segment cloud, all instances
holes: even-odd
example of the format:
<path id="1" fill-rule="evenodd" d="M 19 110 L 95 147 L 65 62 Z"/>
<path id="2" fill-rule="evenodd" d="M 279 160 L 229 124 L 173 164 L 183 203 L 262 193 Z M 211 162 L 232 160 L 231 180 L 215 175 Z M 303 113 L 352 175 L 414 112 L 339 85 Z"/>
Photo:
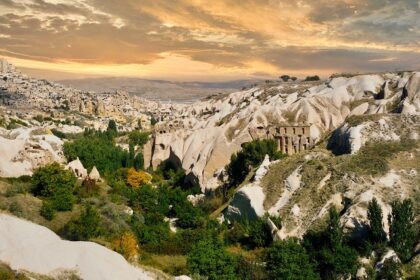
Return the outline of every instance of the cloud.
<path id="1" fill-rule="evenodd" d="M 303 74 L 314 72 L 325 74 L 342 71 L 380 71 L 398 68 L 419 68 L 420 36 L 420 6 L 417 0 L 352 0 L 340 1 L 330 0 L 312 1 L 306 0 L 292 1 L 268 0 L 222 0 L 218 1 L 188 0 L 167 1 L 163 0 L 27 0 L 23 1 L 1 0 L 0 5 L 0 54 L 19 59 L 21 65 L 29 64 L 34 65 L 35 61 L 48 62 L 51 67 L 67 71 L 82 72 L 76 68 L 85 65 L 94 71 L 109 73 L 119 69 L 128 75 L 158 75 L 162 72 L 162 78 L 179 77 L 187 60 L 188 68 L 197 67 L 201 77 L 250 75 L 254 73 L 276 75 L 283 70 Z M 182 64 L 171 75 L 172 64 L 182 60 Z M 186 80 L 192 71 L 188 70 L 184 75 Z M 67 65 L 74 65 L 74 70 L 69 69 Z"/>

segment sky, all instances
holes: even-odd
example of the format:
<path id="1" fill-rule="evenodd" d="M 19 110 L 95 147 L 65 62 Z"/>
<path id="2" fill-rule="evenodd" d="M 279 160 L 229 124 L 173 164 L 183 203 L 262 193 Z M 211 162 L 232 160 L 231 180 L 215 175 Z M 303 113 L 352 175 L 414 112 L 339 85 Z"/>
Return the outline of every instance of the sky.
<path id="1" fill-rule="evenodd" d="M 420 69 L 420 0 L 302 0 L 296 1 L 262 0 L 8 0 L 0 0 L 0 56 L 35 75 L 42 75 L 53 79 L 109 75 L 185 81 L 217 81 L 253 78 L 271 78 L 286 74 L 302 77 L 315 74 L 326 77 L 333 73 L 350 72 L 371 72 Z"/>

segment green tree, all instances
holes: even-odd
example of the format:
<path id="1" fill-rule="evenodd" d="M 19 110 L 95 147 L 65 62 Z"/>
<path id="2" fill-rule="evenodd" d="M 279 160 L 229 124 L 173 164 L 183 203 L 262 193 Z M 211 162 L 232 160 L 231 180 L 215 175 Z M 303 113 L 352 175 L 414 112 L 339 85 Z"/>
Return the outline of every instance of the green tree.
<path id="1" fill-rule="evenodd" d="M 234 280 L 240 278 L 235 274 L 236 266 L 236 262 L 235 258 L 228 254 L 224 249 L 222 245 L 218 240 L 212 239 L 207 239 L 199 242 L 193 247 L 187 258 L 187 263 L 188 267 L 193 273 L 197 273 L 202 276 L 206 276 L 210 280 Z"/>
<path id="2" fill-rule="evenodd" d="M 414 225 L 414 219 L 413 202 L 409 199 L 407 199 L 402 202 L 395 201 L 391 204 L 392 208 L 392 213 L 388 217 L 390 228 L 389 232 L 390 238 L 390 244 L 394 250 L 395 250 L 402 261 L 405 262 L 409 261 L 412 255 L 414 245 L 415 245 L 417 234 L 416 229 Z"/>
<path id="3" fill-rule="evenodd" d="M 357 259 L 358 256 L 356 251 L 347 244 L 347 239 L 343 232 L 343 229 L 340 223 L 340 217 L 334 206 L 329 211 L 329 218 L 326 230 L 317 233 L 310 232 L 305 235 L 304 242 L 307 251 L 317 263 L 317 268 L 321 275 L 322 279 L 336 279 L 349 276 L 354 275 L 357 269 L 358 262 Z"/>
<path id="4" fill-rule="evenodd" d="M 383 218 L 382 214 L 382 210 L 376 199 L 375 198 L 369 202 L 368 207 L 369 230 L 369 234 L 370 234 L 369 238 L 371 243 L 374 244 L 378 244 L 382 243 L 386 241 L 386 234 L 383 228 L 382 219 Z"/>
<path id="5" fill-rule="evenodd" d="M 149 133 L 145 132 L 137 131 L 139 130 L 135 130 L 129 133 L 129 143 L 131 143 L 133 145 L 137 145 L 141 147 L 145 145 L 148 142 L 149 138 Z"/>
<path id="6" fill-rule="evenodd" d="M 110 121 L 109 119 L 107 130 L 108 132 L 112 132 L 116 133 L 118 132 L 117 127 L 117 125 L 115 121 L 111 119 Z"/>
<path id="7" fill-rule="evenodd" d="M 297 239 L 291 238 L 276 242 L 270 247 L 267 250 L 265 258 L 266 266 L 268 272 L 271 279 L 275 280 L 276 279 L 305 280 L 314 279 L 320 279 L 319 275 L 315 272 L 314 265 L 310 260 L 306 250 L 298 243 Z"/>
<path id="8" fill-rule="evenodd" d="M 50 200 L 55 210 L 62 211 L 71 210 L 75 200 L 75 198 L 73 194 L 76 182 L 76 179 L 70 170 L 66 170 L 57 163 L 53 163 L 36 169 L 32 177 L 33 193 L 36 195 L 42 196 Z"/>
<path id="9" fill-rule="evenodd" d="M 77 138 L 71 142 L 66 142 L 64 145 L 64 154 L 69 161 L 75 160 L 77 157 L 89 171 L 95 165 L 101 174 L 112 172 L 122 167 L 130 167 L 134 153 L 131 154 L 120 147 L 116 146 L 113 140 L 113 136 L 106 133 L 88 131 L 82 136 Z"/>
<path id="10" fill-rule="evenodd" d="M 277 149 L 277 142 L 271 139 L 265 139 L 263 140 L 257 140 L 247 143 L 243 145 L 242 150 L 237 153 L 232 155 L 230 162 L 226 167 L 227 172 L 229 176 L 230 185 L 237 185 L 241 183 L 245 179 L 249 172 L 251 167 L 255 167 L 259 165 L 264 159 L 265 155 L 269 155 L 270 159 L 272 160 L 281 158 L 283 155 Z"/>
<path id="11" fill-rule="evenodd" d="M 99 236 L 101 231 L 100 226 L 101 217 L 96 209 L 90 204 L 86 204 L 79 218 L 70 222 L 65 226 L 64 230 L 64 234 L 68 239 L 73 240 L 88 240 L 91 238 Z"/>

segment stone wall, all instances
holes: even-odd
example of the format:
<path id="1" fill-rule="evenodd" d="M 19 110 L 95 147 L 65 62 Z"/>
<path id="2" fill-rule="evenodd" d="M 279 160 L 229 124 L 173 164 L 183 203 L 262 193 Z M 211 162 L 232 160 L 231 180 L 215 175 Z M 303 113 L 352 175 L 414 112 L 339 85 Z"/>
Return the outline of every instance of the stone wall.
<path id="1" fill-rule="evenodd" d="M 278 143 L 278 147 L 281 152 L 291 155 L 305 150 L 311 147 L 314 143 L 310 136 L 310 125 L 301 124 L 303 125 L 282 125 L 278 126 L 262 127 L 250 128 L 249 132 L 253 140 L 260 139 L 275 139 Z"/>

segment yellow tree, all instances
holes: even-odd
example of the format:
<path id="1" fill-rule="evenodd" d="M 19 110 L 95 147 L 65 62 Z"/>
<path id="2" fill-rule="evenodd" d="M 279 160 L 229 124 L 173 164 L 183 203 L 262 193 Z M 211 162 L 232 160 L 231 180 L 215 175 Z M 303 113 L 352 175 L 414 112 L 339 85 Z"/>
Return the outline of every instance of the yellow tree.
<path id="1" fill-rule="evenodd" d="M 128 175 L 127 180 L 128 184 L 132 187 L 135 188 L 141 185 L 148 184 L 151 182 L 152 176 L 146 172 L 140 170 L 140 171 L 135 170 L 134 168 L 130 168 L 128 171 Z"/>
<path id="2" fill-rule="evenodd" d="M 112 243 L 114 250 L 121 254 L 129 261 L 135 261 L 139 254 L 138 243 L 137 245 L 137 240 L 133 233 L 129 232 L 124 232 L 123 234 L 112 241 Z"/>

